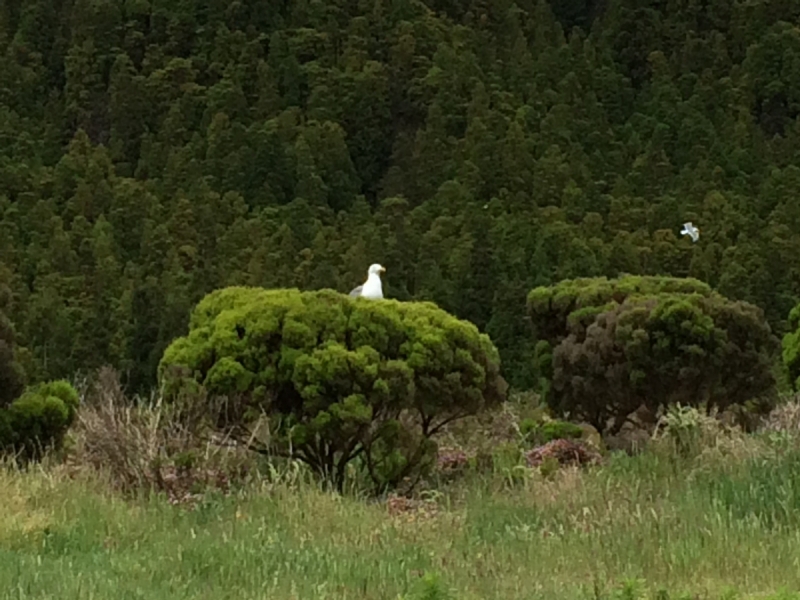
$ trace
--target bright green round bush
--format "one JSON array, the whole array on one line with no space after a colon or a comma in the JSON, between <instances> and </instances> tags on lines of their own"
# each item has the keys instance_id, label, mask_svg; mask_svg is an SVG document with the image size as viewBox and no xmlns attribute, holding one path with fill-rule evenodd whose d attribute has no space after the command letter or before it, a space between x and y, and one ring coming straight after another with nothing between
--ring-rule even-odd
<instances>
[{"instance_id":1,"label":"bright green round bush","mask_svg":"<svg viewBox=\"0 0 800 600\"><path fill-rule=\"evenodd\" d=\"M46 448L59 448L68 429L74 421L80 402L78 393L68 381L58 380L37 385L27 389L21 396L12 402L4 409L0 409L0 446L27 459L38 459Z\"/></svg>"},{"instance_id":2,"label":"bright green round bush","mask_svg":"<svg viewBox=\"0 0 800 600\"><path fill-rule=\"evenodd\" d=\"M753 404L760 408L768 408L774 400L776 387L772 369L777 342L760 309L748 303L730 301L699 281L664 277L641 277L627 276L616 280L601 278L564 281L552 287L533 290L529 297L529 311L537 340L537 353L534 364L546 392L546 400L555 413L586 421L601 431L619 429L628 415L643 405L654 411L675 403L724 409L731 405Z\"/></svg>"},{"instance_id":3,"label":"bright green round bush","mask_svg":"<svg viewBox=\"0 0 800 600\"><path fill-rule=\"evenodd\" d=\"M328 290L310 292L234 287L215 291L204 298L191 314L189 334L174 341L165 351L158 370L166 399L224 397L226 409L215 416L215 427L246 438L249 426L260 413L270 417L270 452L296 456L341 486L346 465L357 457L377 485L393 485L430 459L433 448L429 438L447 423L503 401L506 386L499 372L499 356L492 342L471 323L459 320L430 303L356 299Z\"/></svg>"},{"instance_id":4,"label":"bright green round bush","mask_svg":"<svg viewBox=\"0 0 800 600\"><path fill-rule=\"evenodd\" d=\"M788 371L792 386L795 391L800 391L800 303L790 312L789 319L789 331L784 337L782 342L783 352L782 352L784 364Z\"/></svg>"}]
</instances>

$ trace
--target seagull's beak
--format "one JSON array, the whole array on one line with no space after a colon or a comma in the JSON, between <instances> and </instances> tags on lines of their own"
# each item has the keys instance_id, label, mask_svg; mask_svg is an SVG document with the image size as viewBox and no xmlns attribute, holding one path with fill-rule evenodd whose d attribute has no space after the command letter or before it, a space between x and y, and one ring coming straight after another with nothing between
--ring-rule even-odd
<instances>
[{"instance_id":1,"label":"seagull's beak","mask_svg":"<svg viewBox=\"0 0 800 600\"><path fill-rule=\"evenodd\" d=\"M386 272L386 268L384 267L380 267L380 272Z\"/></svg>"}]
</instances>

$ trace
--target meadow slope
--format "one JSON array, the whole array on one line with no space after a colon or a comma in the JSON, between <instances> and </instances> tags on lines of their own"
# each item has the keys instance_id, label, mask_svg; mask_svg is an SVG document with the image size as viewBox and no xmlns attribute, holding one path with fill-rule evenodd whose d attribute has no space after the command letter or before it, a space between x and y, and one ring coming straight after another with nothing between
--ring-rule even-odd
<instances>
[{"instance_id":1,"label":"meadow slope","mask_svg":"<svg viewBox=\"0 0 800 600\"><path fill-rule=\"evenodd\" d=\"M386 599L405 598L511 599L660 598L794 598L783 590L800 590L800 452L787 436L722 438L691 458L655 450L633 457L616 453L604 465L584 471L566 468L547 478L518 466L497 467L491 475L470 474L420 502L416 510L392 512L386 502L367 501L353 493L338 496L320 489L297 470L288 469L278 478L257 478L230 496L206 495L194 509L171 505L156 494L131 501L113 494L98 475L68 475L65 467L0 472L4 508L0 528L0 598L143 598Z\"/></svg>"}]
</instances>

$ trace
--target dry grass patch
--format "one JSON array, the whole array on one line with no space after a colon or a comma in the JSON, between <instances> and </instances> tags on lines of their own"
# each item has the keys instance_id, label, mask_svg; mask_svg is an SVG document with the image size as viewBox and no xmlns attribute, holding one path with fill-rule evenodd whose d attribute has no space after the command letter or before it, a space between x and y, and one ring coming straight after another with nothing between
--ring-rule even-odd
<instances>
[{"instance_id":1,"label":"dry grass patch","mask_svg":"<svg viewBox=\"0 0 800 600\"><path fill-rule=\"evenodd\" d=\"M104 368L99 371L97 379L87 391L72 434L73 444L67 461L72 469L90 468L106 476L114 487L127 495L153 490L166 493L172 504L196 503L204 490L215 489L225 493L230 491L232 482L243 480L252 466L254 457L249 451L213 437L208 433L203 415L179 405L165 405L159 396L148 400L126 397L116 374L112 369Z\"/></svg>"},{"instance_id":2,"label":"dry grass patch","mask_svg":"<svg viewBox=\"0 0 800 600\"><path fill-rule=\"evenodd\" d=\"M771 411L764 421L762 429L768 432L782 432L794 434L800 434L800 394L794 394Z\"/></svg>"}]
</instances>

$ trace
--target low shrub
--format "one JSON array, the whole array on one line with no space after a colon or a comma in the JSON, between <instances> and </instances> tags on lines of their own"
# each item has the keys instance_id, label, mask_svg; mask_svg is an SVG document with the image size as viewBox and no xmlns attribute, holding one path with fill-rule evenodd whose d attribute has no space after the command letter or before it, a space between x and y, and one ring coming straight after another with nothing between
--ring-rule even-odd
<instances>
[{"instance_id":1,"label":"low shrub","mask_svg":"<svg viewBox=\"0 0 800 600\"><path fill-rule=\"evenodd\" d=\"M520 432L524 439L530 443L538 445L543 444L558 439L577 439L584 436L584 429L579 425L566 421L556 419L541 421L532 418L528 418L521 421L519 426Z\"/></svg>"},{"instance_id":2,"label":"low shrub","mask_svg":"<svg viewBox=\"0 0 800 600\"><path fill-rule=\"evenodd\" d=\"M40 458L47 449L60 449L67 430L74 421L80 402L79 394L70 383L64 380L59 380L36 385L26 390L22 395L0 411L0 445L24 460L35 460Z\"/></svg>"},{"instance_id":3,"label":"low shrub","mask_svg":"<svg viewBox=\"0 0 800 600\"><path fill-rule=\"evenodd\" d=\"M784 337L782 341L783 351L783 362L788 371L790 380L792 387L795 391L800 391L800 303L790 312L789 319L789 331Z\"/></svg>"}]
</instances>

